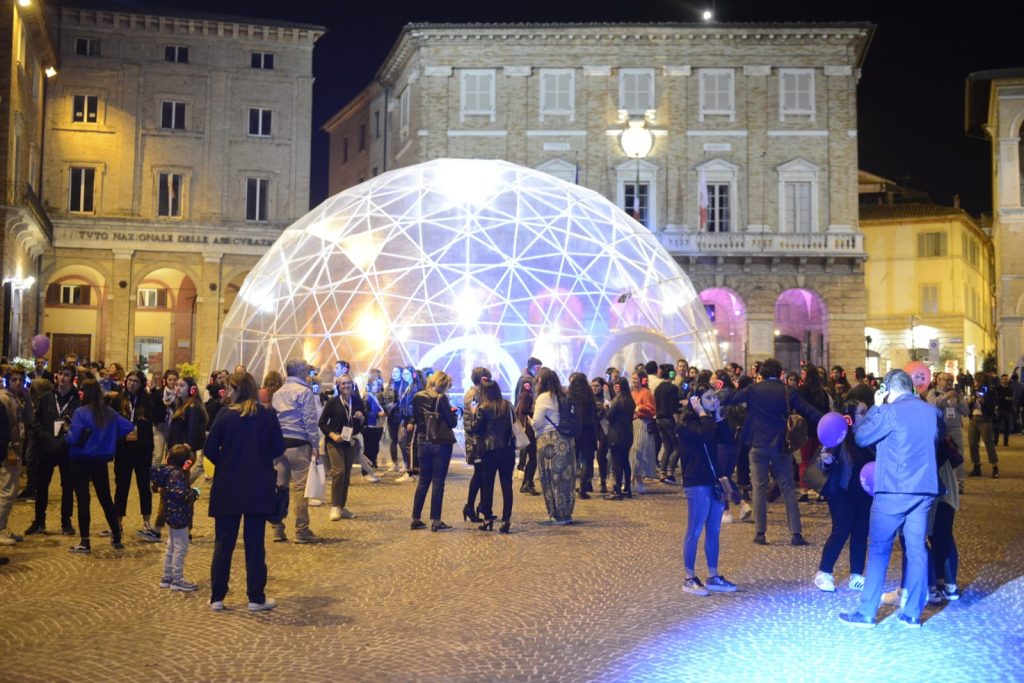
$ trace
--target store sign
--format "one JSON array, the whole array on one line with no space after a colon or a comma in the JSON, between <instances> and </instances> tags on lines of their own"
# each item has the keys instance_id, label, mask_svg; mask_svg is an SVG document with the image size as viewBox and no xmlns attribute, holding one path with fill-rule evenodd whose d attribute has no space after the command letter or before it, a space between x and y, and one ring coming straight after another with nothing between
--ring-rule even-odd
<instances>
[{"instance_id":1,"label":"store sign","mask_svg":"<svg viewBox=\"0 0 1024 683\"><path fill-rule=\"evenodd\" d=\"M86 248L120 250L125 248L147 250L174 251L225 251L261 254L276 242L276 232L265 229L221 230L206 230L202 232L191 230L134 230L98 228L82 228L75 226L58 226L55 230L54 246L66 248Z\"/></svg>"},{"instance_id":2,"label":"store sign","mask_svg":"<svg viewBox=\"0 0 1024 683\"><path fill-rule=\"evenodd\" d=\"M181 244L263 246L270 247L275 240L268 238L243 237L223 235L199 235L188 233L177 233L173 232L159 233L140 233L113 231L87 230L74 230L75 237L79 240L97 242L106 242L167 245L176 244Z\"/></svg>"}]
</instances>

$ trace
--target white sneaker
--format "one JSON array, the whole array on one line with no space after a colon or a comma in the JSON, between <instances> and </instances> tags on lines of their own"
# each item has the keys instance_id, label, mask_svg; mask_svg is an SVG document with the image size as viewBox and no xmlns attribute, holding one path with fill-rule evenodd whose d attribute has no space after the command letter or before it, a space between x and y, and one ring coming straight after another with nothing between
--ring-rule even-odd
<instances>
[{"instance_id":1,"label":"white sneaker","mask_svg":"<svg viewBox=\"0 0 1024 683\"><path fill-rule=\"evenodd\" d=\"M379 483L381 478L372 473L370 473L362 476L362 481L370 483Z\"/></svg>"},{"instance_id":2,"label":"white sneaker","mask_svg":"<svg viewBox=\"0 0 1024 683\"><path fill-rule=\"evenodd\" d=\"M329 517L329 521L338 521L342 519L342 509L337 506L332 506Z\"/></svg>"},{"instance_id":3,"label":"white sneaker","mask_svg":"<svg viewBox=\"0 0 1024 683\"><path fill-rule=\"evenodd\" d=\"M212 611L225 611L225 606L224 601L212 601L209 603Z\"/></svg>"},{"instance_id":4,"label":"white sneaker","mask_svg":"<svg viewBox=\"0 0 1024 683\"><path fill-rule=\"evenodd\" d=\"M930 604L938 604L943 602L945 598L943 592L940 588L933 588L929 590L929 594L927 602Z\"/></svg>"},{"instance_id":5,"label":"white sneaker","mask_svg":"<svg viewBox=\"0 0 1024 683\"><path fill-rule=\"evenodd\" d=\"M392 463L392 464L390 468L390 471L394 472L398 472L400 471L400 467L398 463Z\"/></svg>"},{"instance_id":6,"label":"white sneaker","mask_svg":"<svg viewBox=\"0 0 1024 683\"><path fill-rule=\"evenodd\" d=\"M750 505L745 501L741 501L739 508L740 510L740 521L743 522L751 521L752 513L752 509Z\"/></svg>"},{"instance_id":7,"label":"white sneaker","mask_svg":"<svg viewBox=\"0 0 1024 683\"><path fill-rule=\"evenodd\" d=\"M721 523L724 524L734 524L734 518L732 512L729 510L725 510L723 513Z\"/></svg>"},{"instance_id":8,"label":"white sneaker","mask_svg":"<svg viewBox=\"0 0 1024 683\"><path fill-rule=\"evenodd\" d=\"M394 480L399 483L403 483L411 481L414 479L408 472L404 472L401 476Z\"/></svg>"},{"instance_id":9,"label":"white sneaker","mask_svg":"<svg viewBox=\"0 0 1024 683\"><path fill-rule=\"evenodd\" d=\"M321 500L313 498L309 498L311 499L308 499L308 506L311 507L318 507L323 505L323 502Z\"/></svg>"},{"instance_id":10,"label":"white sneaker","mask_svg":"<svg viewBox=\"0 0 1024 683\"><path fill-rule=\"evenodd\" d=\"M824 592L835 592L834 578L832 574L820 571L818 571L813 580L815 587Z\"/></svg>"},{"instance_id":11,"label":"white sneaker","mask_svg":"<svg viewBox=\"0 0 1024 683\"><path fill-rule=\"evenodd\" d=\"M267 597L263 603L258 603L248 602L248 610L251 612L255 612L268 611L274 609L277 605L276 600Z\"/></svg>"},{"instance_id":12,"label":"white sneaker","mask_svg":"<svg viewBox=\"0 0 1024 683\"><path fill-rule=\"evenodd\" d=\"M642 480L643 479L637 479L634 483L632 492L635 494L642 494L646 492L646 488Z\"/></svg>"},{"instance_id":13,"label":"white sneaker","mask_svg":"<svg viewBox=\"0 0 1024 683\"><path fill-rule=\"evenodd\" d=\"M865 577L860 574L851 574L849 578L848 585L848 589L856 591L862 591L864 587L865 581Z\"/></svg>"},{"instance_id":14,"label":"white sneaker","mask_svg":"<svg viewBox=\"0 0 1024 683\"><path fill-rule=\"evenodd\" d=\"M341 507L341 517L344 519L353 519L357 516L346 509L348 508Z\"/></svg>"},{"instance_id":15,"label":"white sneaker","mask_svg":"<svg viewBox=\"0 0 1024 683\"><path fill-rule=\"evenodd\" d=\"M16 540L13 533L8 529L2 529L0 532L0 545L7 546L12 546L16 544Z\"/></svg>"}]
</instances>

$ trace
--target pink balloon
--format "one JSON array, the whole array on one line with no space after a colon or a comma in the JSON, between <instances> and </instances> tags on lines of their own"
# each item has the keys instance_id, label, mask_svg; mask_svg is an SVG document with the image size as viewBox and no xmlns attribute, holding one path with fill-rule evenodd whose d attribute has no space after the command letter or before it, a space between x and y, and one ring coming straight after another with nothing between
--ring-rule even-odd
<instances>
[{"instance_id":1,"label":"pink balloon","mask_svg":"<svg viewBox=\"0 0 1024 683\"><path fill-rule=\"evenodd\" d=\"M870 462L865 464L860 473L860 483L865 492L872 496L874 495L874 484L875 462Z\"/></svg>"},{"instance_id":2,"label":"pink balloon","mask_svg":"<svg viewBox=\"0 0 1024 683\"><path fill-rule=\"evenodd\" d=\"M48 337L44 335L37 335L32 338L31 345L33 353L36 357L43 356L50 350L50 341Z\"/></svg>"},{"instance_id":3,"label":"pink balloon","mask_svg":"<svg viewBox=\"0 0 1024 683\"><path fill-rule=\"evenodd\" d=\"M830 448L837 446L845 439L848 429L848 425L845 418L842 414L835 412L829 412L820 419L817 428L817 433L820 443L824 446Z\"/></svg>"},{"instance_id":4,"label":"pink balloon","mask_svg":"<svg viewBox=\"0 0 1024 683\"><path fill-rule=\"evenodd\" d=\"M904 371L910 375L913 385L918 392L922 392L926 390L931 381L931 372L927 365L921 361L911 361L904 367Z\"/></svg>"}]
</instances>

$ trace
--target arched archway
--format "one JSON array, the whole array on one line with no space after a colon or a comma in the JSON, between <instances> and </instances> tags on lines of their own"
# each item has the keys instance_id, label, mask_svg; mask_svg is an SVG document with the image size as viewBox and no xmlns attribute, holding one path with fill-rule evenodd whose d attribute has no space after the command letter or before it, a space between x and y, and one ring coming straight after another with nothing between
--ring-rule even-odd
<instances>
[{"instance_id":1,"label":"arched archway","mask_svg":"<svg viewBox=\"0 0 1024 683\"><path fill-rule=\"evenodd\" d=\"M802 360L820 366L827 365L827 309L821 296L812 290L804 289L792 289L782 292L776 300L774 325L775 339L775 355L786 369L797 369Z\"/></svg>"},{"instance_id":2,"label":"arched archway","mask_svg":"<svg viewBox=\"0 0 1024 683\"><path fill-rule=\"evenodd\" d=\"M603 376L607 367L615 366L630 371L637 363L652 360L674 364L676 358L685 357L679 347L662 334L654 329L641 327L630 327L616 332L606 339L595 355L589 369L588 377Z\"/></svg>"},{"instance_id":3,"label":"arched archway","mask_svg":"<svg viewBox=\"0 0 1024 683\"><path fill-rule=\"evenodd\" d=\"M133 315L132 364L156 376L180 363L191 361L193 357L195 308L197 291L193 280L188 274L176 268L158 268L137 276L132 309Z\"/></svg>"},{"instance_id":4,"label":"arched archway","mask_svg":"<svg viewBox=\"0 0 1024 683\"><path fill-rule=\"evenodd\" d=\"M703 290L700 294L700 298L716 331L719 354L723 364L734 362L746 367L747 316L745 301L734 290L722 287L716 287Z\"/></svg>"},{"instance_id":5,"label":"arched archway","mask_svg":"<svg viewBox=\"0 0 1024 683\"><path fill-rule=\"evenodd\" d=\"M69 264L52 271L47 277L44 291L43 330L51 339L49 358L51 367L56 367L70 355L79 360L104 358L107 352L109 322L106 307L108 286L106 278L99 270L84 264Z\"/></svg>"}]
</instances>

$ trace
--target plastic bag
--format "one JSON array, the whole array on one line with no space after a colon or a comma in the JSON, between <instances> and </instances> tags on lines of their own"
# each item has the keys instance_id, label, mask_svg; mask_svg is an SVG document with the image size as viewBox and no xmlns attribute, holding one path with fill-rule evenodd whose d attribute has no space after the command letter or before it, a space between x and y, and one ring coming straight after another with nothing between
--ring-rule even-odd
<instances>
[{"instance_id":1,"label":"plastic bag","mask_svg":"<svg viewBox=\"0 0 1024 683\"><path fill-rule=\"evenodd\" d=\"M311 463L307 476L304 496L308 499L312 499L323 500L325 495L325 486L326 474L322 459L318 458Z\"/></svg>"}]
</instances>

